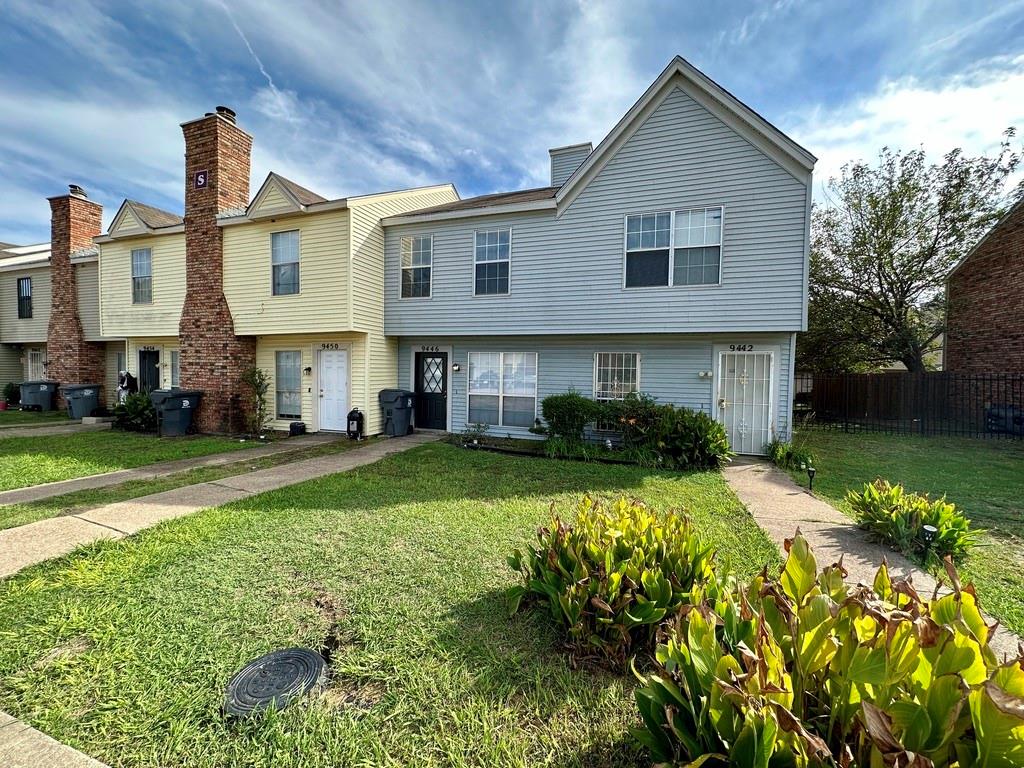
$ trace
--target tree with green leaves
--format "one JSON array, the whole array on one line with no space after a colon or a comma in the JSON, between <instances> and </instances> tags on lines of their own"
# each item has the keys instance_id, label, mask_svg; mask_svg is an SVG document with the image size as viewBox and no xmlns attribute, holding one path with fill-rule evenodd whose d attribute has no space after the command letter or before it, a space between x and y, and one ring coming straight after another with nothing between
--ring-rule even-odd
<instances>
[{"instance_id":1,"label":"tree with green leaves","mask_svg":"<svg viewBox=\"0 0 1024 768\"><path fill-rule=\"evenodd\" d=\"M876 166L861 161L842 166L840 176L827 181L825 202L812 211L809 330L798 338L798 366L807 371L868 371L898 360L910 371L926 370L928 354L936 348L944 332L944 283L951 270L967 254L1006 209L1024 194L1024 182L1012 187L1011 180L1022 160L1022 152L1012 149L1015 129L1005 131L998 152L991 156L966 157L961 149L950 150L939 163L928 164L923 148L907 152L882 148Z\"/></svg>"}]
</instances>

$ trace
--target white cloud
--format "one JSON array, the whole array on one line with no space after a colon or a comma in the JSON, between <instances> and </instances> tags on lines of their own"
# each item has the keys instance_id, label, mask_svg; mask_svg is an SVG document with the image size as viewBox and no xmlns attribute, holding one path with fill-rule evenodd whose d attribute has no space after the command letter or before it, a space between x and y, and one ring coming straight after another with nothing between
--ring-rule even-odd
<instances>
[{"instance_id":1,"label":"white cloud","mask_svg":"<svg viewBox=\"0 0 1024 768\"><path fill-rule=\"evenodd\" d=\"M782 122L787 132L820 158L815 173L817 195L830 176L837 176L843 163L859 160L873 161L883 146L904 150L922 147L936 160L951 149L961 147L969 154L989 153L998 147L1003 130L1010 126L1024 127L1024 56L990 59L968 72L950 77L942 82L925 84L912 77L883 82L874 93L833 109L816 107L803 116L791 116Z\"/></svg>"}]
</instances>

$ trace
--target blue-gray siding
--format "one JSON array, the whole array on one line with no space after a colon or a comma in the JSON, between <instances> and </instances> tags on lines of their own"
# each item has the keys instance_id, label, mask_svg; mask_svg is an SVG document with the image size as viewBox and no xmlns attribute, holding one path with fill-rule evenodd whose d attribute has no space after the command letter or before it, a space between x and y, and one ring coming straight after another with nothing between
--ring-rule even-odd
<instances>
[{"instance_id":1,"label":"blue-gray siding","mask_svg":"<svg viewBox=\"0 0 1024 768\"><path fill-rule=\"evenodd\" d=\"M589 155L592 149L590 145L580 145L553 151L550 155L550 186L561 186L583 163Z\"/></svg>"},{"instance_id":2,"label":"blue-gray siding","mask_svg":"<svg viewBox=\"0 0 1024 768\"><path fill-rule=\"evenodd\" d=\"M399 352L399 386L412 388L413 354L425 347L451 348L450 366L458 363L460 371L452 371L449 395L451 415L450 432L461 432L466 428L468 352L522 352L538 354L538 415L543 397L574 389L589 397L593 396L594 358L596 352L640 353L640 389L664 402L689 407L715 415L715 380L698 377L698 372L715 370L717 362L713 353L715 345L743 344L776 351L777 385L773 419L776 435L786 436L789 432L792 333L759 334L752 333L741 335L678 335L674 334L609 336L455 337L436 335L401 338ZM531 436L527 429L497 427L492 430L495 435Z\"/></svg>"},{"instance_id":3,"label":"blue-gray siding","mask_svg":"<svg viewBox=\"0 0 1024 768\"><path fill-rule=\"evenodd\" d=\"M798 331L802 326L809 177L800 181L676 87L558 219L548 211L388 226L385 241L385 333L402 336L422 334L711 333L725 331ZM718 286L623 289L625 215L632 213L712 205L724 205L722 284ZM501 223L512 226L511 287L507 296L474 297L473 231ZM402 236L415 233L434 235L432 298L400 300L399 250Z\"/></svg>"}]
</instances>

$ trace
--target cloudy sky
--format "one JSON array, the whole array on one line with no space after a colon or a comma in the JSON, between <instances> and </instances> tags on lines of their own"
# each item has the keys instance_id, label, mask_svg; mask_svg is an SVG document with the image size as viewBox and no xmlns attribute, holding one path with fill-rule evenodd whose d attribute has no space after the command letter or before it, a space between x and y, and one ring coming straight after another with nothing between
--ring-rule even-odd
<instances>
[{"instance_id":1,"label":"cloudy sky","mask_svg":"<svg viewBox=\"0 0 1024 768\"><path fill-rule=\"evenodd\" d=\"M81 184L106 207L107 222L125 196L180 212L183 186L181 123L224 103L236 109L241 124L254 135L253 190L272 169L330 198L453 180L463 196L546 184L548 147L589 140L597 143L676 54L682 55L819 157L816 186L848 160L872 157L882 145L942 152L959 145L975 153L993 149L1007 125L1024 126L1024 0L924 2L815 1L525 2L366 0L352 3L242 0L183 0L139 3L0 1L0 241L24 243L48 240L48 195L61 194L70 180Z\"/></svg>"}]
</instances>

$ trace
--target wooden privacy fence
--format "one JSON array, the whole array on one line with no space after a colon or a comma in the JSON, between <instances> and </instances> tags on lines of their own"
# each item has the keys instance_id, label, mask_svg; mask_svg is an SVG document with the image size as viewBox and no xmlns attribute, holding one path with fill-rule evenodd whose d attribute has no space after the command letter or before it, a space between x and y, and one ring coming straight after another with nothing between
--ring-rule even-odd
<instances>
[{"instance_id":1,"label":"wooden privacy fence","mask_svg":"<svg viewBox=\"0 0 1024 768\"><path fill-rule=\"evenodd\" d=\"M900 371L874 374L798 374L794 399L794 417L796 425L850 431L874 431L900 434L955 435L1024 439L1024 373L973 374L948 372L913 373Z\"/></svg>"}]
</instances>

